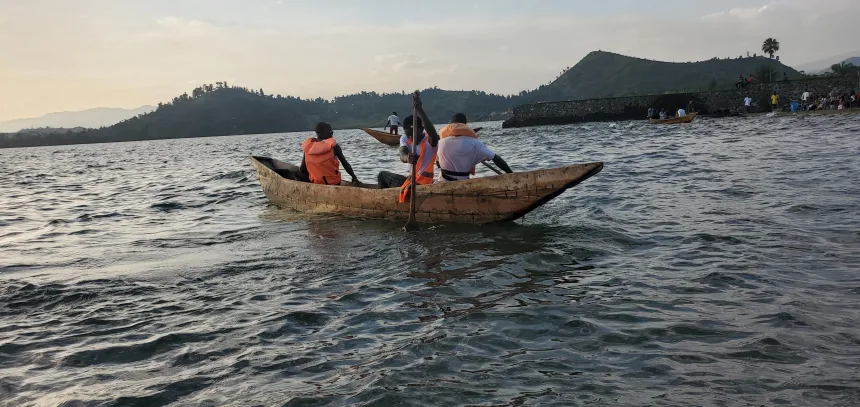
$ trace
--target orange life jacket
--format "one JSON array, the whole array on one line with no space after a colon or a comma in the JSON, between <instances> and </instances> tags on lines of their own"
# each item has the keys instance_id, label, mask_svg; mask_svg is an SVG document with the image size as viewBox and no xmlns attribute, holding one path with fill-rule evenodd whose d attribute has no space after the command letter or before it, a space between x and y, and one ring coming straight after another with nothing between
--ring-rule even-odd
<instances>
[{"instance_id":1,"label":"orange life jacket","mask_svg":"<svg viewBox=\"0 0 860 407\"><path fill-rule=\"evenodd\" d=\"M461 137L459 136L467 137L478 138L476 132L467 125L460 123L451 123L443 127L439 133L441 139L449 137Z\"/></svg>"},{"instance_id":2,"label":"orange life jacket","mask_svg":"<svg viewBox=\"0 0 860 407\"><path fill-rule=\"evenodd\" d=\"M477 133L472 129L468 125L460 123L451 123L442 128L439 134L441 139L449 137L469 137L477 139ZM470 171L470 175L475 175L477 170L473 167Z\"/></svg>"},{"instance_id":3,"label":"orange life jacket","mask_svg":"<svg viewBox=\"0 0 860 407\"><path fill-rule=\"evenodd\" d=\"M419 147L417 153L419 156L418 164L416 166L416 180L418 185L423 185L432 184L434 180L434 168L433 166L436 161L436 151L434 150L432 154L425 154L431 147L429 144L429 137L425 134L424 138L419 143ZM410 175L402 185L398 203L405 203L409 196L411 181L411 171ZM407 141L407 145L410 151L412 151L412 141L410 137Z\"/></svg>"},{"instance_id":4,"label":"orange life jacket","mask_svg":"<svg viewBox=\"0 0 860 407\"><path fill-rule=\"evenodd\" d=\"M334 147L338 145L334 138L330 138L323 140L319 140L316 138L310 138L302 142L306 167L309 174L309 178L311 182L317 184L338 185L341 181L341 175L339 171L340 164L334 153Z\"/></svg>"}]
</instances>

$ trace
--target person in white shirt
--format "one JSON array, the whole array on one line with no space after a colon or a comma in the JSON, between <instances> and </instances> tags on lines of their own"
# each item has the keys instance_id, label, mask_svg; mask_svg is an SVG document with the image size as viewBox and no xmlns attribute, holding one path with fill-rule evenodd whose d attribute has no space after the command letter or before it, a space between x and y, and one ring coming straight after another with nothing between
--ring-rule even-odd
<instances>
[{"instance_id":1,"label":"person in white shirt","mask_svg":"<svg viewBox=\"0 0 860 407\"><path fill-rule=\"evenodd\" d=\"M744 104L746 112L750 114L751 110L752 99L750 96L746 96L744 100Z\"/></svg>"},{"instance_id":2,"label":"person in white shirt","mask_svg":"<svg viewBox=\"0 0 860 407\"><path fill-rule=\"evenodd\" d=\"M686 111L682 108L677 111L677 116L675 117L682 117L686 116Z\"/></svg>"},{"instance_id":3,"label":"person in white shirt","mask_svg":"<svg viewBox=\"0 0 860 407\"><path fill-rule=\"evenodd\" d=\"M667 113L665 110L665 108L661 108L659 115L660 120L664 120L668 118Z\"/></svg>"},{"instance_id":4,"label":"person in white shirt","mask_svg":"<svg viewBox=\"0 0 860 407\"><path fill-rule=\"evenodd\" d=\"M398 135L398 131L400 123L400 120L396 112L392 112L392 114L388 117L387 121L387 125L384 127L390 127L390 134Z\"/></svg>"},{"instance_id":5,"label":"person in white shirt","mask_svg":"<svg viewBox=\"0 0 860 407\"><path fill-rule=\"evenodd\" d=\"M498 167L507 173L513 172L505 161L491 150L478 139L476 133L467 124L467 119L464 113L457 113L452 118L451 123L439 131L440 137L438 148L438 160L441 170L436 182L468 180L473 173L476 165L484 161L492 160Z\"/></svg>"},{"instance_id":6,"label":"person in white shirt","mask_svg":"<svg viewBox=\"0 0 860 407\"><path fill-rule=\"evenodd\" d=\"M806 110L806 108L811 97L811 93L807 90L805 90L802 95L802 110Z\"/></svg>"}]
</instances>

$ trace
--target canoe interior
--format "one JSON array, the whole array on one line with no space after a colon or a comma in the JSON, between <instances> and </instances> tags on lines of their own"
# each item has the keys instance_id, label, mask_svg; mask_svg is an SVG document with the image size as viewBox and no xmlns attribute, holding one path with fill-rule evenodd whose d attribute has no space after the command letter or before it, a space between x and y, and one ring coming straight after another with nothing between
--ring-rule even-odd
<instances>
[{"instance_id":1,"label":"canoe interior","mask_svg":"<svg viewBox=\"0 0 860 407\"><path fill-rule=\"evenodd\" d=\"M293 174L300 171L300 167L294 164L267 157L257 156L251 156L258 162L276 173L286 180L297 182L305 183L305 182L297 180ZM378 185L364 183L354 184L348 181L341 181L340 186L369 189L378 189Z\"/></svg>"}]
</instances>

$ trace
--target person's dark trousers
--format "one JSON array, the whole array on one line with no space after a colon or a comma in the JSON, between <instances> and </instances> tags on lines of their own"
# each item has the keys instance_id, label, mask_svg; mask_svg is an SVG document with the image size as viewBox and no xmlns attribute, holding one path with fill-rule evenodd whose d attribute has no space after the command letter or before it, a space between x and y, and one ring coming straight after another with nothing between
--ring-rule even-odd
<instances>
[{"instance_id":1,"label":"person's dark trousers","mask_svg":"<svg viewBox=\"0 0 860 407\"><path fill-rule=\"evenodd\" d=\"M387 171L381 171L378 175L377 179L380 189L389 188L401 187L403 183L407 180L406 176L394 173Z\"/></svg>"}]
</instances>

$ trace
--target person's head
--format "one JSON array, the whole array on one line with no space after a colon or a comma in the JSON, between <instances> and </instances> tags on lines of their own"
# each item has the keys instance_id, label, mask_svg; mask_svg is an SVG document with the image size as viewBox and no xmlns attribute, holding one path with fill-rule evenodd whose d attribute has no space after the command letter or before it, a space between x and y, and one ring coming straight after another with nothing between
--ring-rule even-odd
<instances>
[{"instance_id":1,"label":"person's head","mask_svg":"<svg viewBox=\"0 0 860 407\"><path fill-rule=\"evenodd\" d=\"M413 129L413 122L416 122L414 126L417 126L416 130L417 130L419 134L424 132L423 124L420 118L417 118L417 122L413 117L411 114L404 119L403 123L403 127L406 134L411 136Z\"/></svg>"},{"instance_id":2,"label":"person's head","mask_svg":"<svg viewBox=\"0 0 860 407\"><path fill-rule=\"evenodd\" d=\"M328 123L324 122L320 122L316 124L314 130L318 139L323 140L330 138L334 135L331 127Z\"/></svg>"},{"instance_id":3,"label":"person's head","mask_svg":"<svg viewBox=\"0 0 860 407\"><path fill-rule=\"evenodd\" d=\"M467 118L465 114L463 113L457 113L453 115L451 119L451 123L456 123L467 124Z\"/></svg>"},{"instance_id":4,"label":"person's head","mask_svg":"<svg viewBox=\"0 0 860 407\"><path fill-rule=\"evenodd\" d=\"M397 116L397 112L395 111L391 113L395 116Z\"/></svg>"}]
</instances>

